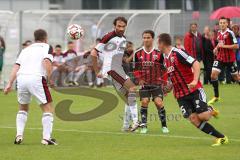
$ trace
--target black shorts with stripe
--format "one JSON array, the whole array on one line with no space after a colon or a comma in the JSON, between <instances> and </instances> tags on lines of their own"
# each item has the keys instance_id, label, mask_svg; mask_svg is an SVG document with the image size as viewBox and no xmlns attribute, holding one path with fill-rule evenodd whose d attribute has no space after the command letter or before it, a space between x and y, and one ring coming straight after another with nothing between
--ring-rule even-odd
<instances>
[{"instance_id":1,"label":"black shorts with stripe","mask_svg":"<svg viewBox=\"0 0 240 160\"><path fill-rule=\"evenodd\" d=\"M163 101L163 94L162 87L158 85L146 85L139 90L140 100L142 100L144 98L150 98L148 99L152 98L152 100L153 100L158 97L160 97Z\"/></svg>"},{"instance_id":2,"label":"black shorts with stripe","mask_svg":"<svg viewBox=\"0 0 240 160\"><path fill-rule=\"evenodd\" d=\"M195 91L190 94L183 97L177 99L179 106L182 112L184 118L188 118L192 113L196 113L199 114L208 111L208 106L206 102L206 95L203 89L204 88L199 88L199 89Z\"/></svg>"}]
</instances>

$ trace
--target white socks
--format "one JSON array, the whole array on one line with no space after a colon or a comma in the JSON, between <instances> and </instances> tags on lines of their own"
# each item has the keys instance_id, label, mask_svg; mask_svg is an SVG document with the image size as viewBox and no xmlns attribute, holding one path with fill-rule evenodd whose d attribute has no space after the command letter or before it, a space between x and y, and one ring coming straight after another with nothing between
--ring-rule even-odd
<instances>
[{"instance_id":1,"label":"white socks","mask_svg":"<svg viewBox=\"0 0 240 160\"><path fill-rule=\"evenodd\" d=\"M123 120L123 128L128 128L130 126L131 116L130 108L126 103L125 106Z\"/></svg>"},{"instance_id":2,"label":"white socks","mask_svg":"<svg viewBox=\"0 0 240 160\"><path fill-rule=\"evenodd\" d=\"M16 120L17 135L15 136L19 136L19 135L23 136L24 131L25 127L25 125L27 121L28 112L21 110L17 113Z\"/></svg>"},{"instance_id":3,"label":"white socks","mask_svg":"<svg viewBox=\"0 0 240 160\"><path fill-rule=\"evenodd\" d=\"M138 122L138 113L136 99L136 93L134 92L129 92L128 95L128 105L130 109L131 116L133 123L134 124Z\"/></svg>"},{"instance_id":4,"label":"white socks","mask_svg":"<svg viewBox=\"0 0 240 160\"><path fill-rule=\"evenodd\" d=\"M137 103L134 104L136 105L129 106L131 117L131 118L133 122L133 124L137 123L138 121L138 114Z\"/></svg>"},{"instance_id":5,"label":"white socks","mask_svg":"<svg viewBox=\"0 0 240 160\"><path fill-rule=\"evenodd\" d=\"M53 126L53 114L51 113L46 113L48 112L44 113L43 114L42 118L43 134L43 139L49 140L51 137L52 130Z\"/></svg>"}]
</instances>

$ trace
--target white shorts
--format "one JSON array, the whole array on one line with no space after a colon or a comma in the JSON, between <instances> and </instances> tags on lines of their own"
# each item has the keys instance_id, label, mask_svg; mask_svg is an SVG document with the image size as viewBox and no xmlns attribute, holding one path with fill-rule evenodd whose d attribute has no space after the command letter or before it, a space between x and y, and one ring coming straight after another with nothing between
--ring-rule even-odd
<instances>
[{"instance_id":1,"label":"white shorts","mask_svg":"<svg viewBox=\"0 0 240 160\"><path fill-rule=\"evenodd\" d=\"M31 97L34 96L39 104L45 104L53 101L48 87L47 84L47 82L45 78L40 76L24 75L19 75L17 78L17 88L18 102L21 104L29 104L31 101Z\"/></svg>"}]
</instances>

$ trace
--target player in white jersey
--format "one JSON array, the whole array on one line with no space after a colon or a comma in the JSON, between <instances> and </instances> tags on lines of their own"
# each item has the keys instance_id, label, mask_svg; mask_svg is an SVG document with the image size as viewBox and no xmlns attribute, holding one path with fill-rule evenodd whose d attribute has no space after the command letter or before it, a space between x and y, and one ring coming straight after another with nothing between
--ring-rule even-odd
<instances>
[{"instance_id":1,"label":"player in white jersey","mask_svg":"<svg viewBox=\"0 0 240 160\"><path fill-rule=\"evenodd\" d=\"M127 103L131 113L133 122L132 130L130 131L135 131L138 127L139 126L138 119L138 115L136 99L136 87L134 84L126 74L123 69L122 64L122 59L126 45L126 39L124 35L125 30L127 25L127 20L123 17L118 17L113 20L114 29L113 31L106 34L91 52L94 70L98 78L99 77L111 78L114 86L117 90L121 92L121 95L125 95ZM103 64L102 73L100 71L97 65L97 62L98 52L101 52L104 56Z\"/></svg>"},{"instance_id":2,"label":"player in white jersey","mask_svg":"<svg viewBox=\"0 0 240 160\"><path fill-rule=\"evenodd\" d=\"M32 96L35 97L43 112L42 120L43 130L43 138L41 143L45 145L57 145L56 141L51 137L53 124L53 108L51 104L52 100L47 83L47 79L49 79L51 75L52 69L52 63L53 59L52 52L52 48L47 42L47 32L41 29L39 29L34 32L35 43L26 48L22 50L18 58L17 59L16 63L13 67L9 82L8 83L4 90L5 95L9 93L16 78L17 78L17 94L19 106L19 110L16 117L16 122L17 132L14 144L20 144L23 140L23 136L25 125L27 121L29 106Z\"/></svg>"}]
</instances>

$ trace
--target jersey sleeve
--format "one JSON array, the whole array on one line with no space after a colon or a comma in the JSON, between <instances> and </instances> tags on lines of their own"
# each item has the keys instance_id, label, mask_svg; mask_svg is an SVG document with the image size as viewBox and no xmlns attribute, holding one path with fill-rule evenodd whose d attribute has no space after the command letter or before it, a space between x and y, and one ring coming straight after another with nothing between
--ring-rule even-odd
<instances>
[{"instance_id":1,"label":"jersey sleeve","mask_svg":"<svg viewBox=\"0 0 240 160\"><path fill-rule=\"evenodd\" d=\"M179 49L176 53L177 57L181 63L185 64L189 66L190 66L194 65L192 64L197 60L195 59L184 51L185 50L181 50Z\"/></svg>"},{"instance_id":2,"label":"jersey sleeve","mask_svg":"<svg viewBox=\"0 0 240 160\"><path fill-rule=\"evenodd\" d=\"M52 46L49 46L48 51L44 53L44 57L42 58L50 60L52 63L53 61L53 56L52 52L53 54L53 50Z\"/></svg>"},{"instance_id":3,"label":"jersey sleeve","mask_svg":"<svg viewBox=\"0 0 240 160\"><path fill-rule=\"evenodd\" d=\"M22 57L21 59L22 55L21 57L22 54L20 53L15 63L15 64L20 65L21 65L22 61Z\"/></svg>"},{"instance_id":4,"label":"jersey sleeve","mask_svg":"<svg viewBox=\"0 0 240 160\"><path fill-rule=\"evenodd\" d=\"M105 45L105 44L100 42L100 43L97 44L95 48L98 52L103 52Z\"/></svg>"},{"instance_id":5,"label":"jersey sleeve","mask_svg":"<svg viewBox=\"0 0 240 160\"><path fill-rule=\"evenodd\" d=\"M115 35L113 33L115 32L110 32L108 33L102 37L101 41L96 45L95 49L99 52L103 52L104 50L105 45L107 44L110 39Z\"/></svg>"},{"instance_id":6,"label":"jersey sleeve","mask_svg":"<svg viewBox=\"0 0 240 160\"><path fill-rule=\"evenodd\" d=\"M232 44L238 44L237 39L235 35L231 30L229 35L231 39Z\"/></svg>"}]
</instances>

